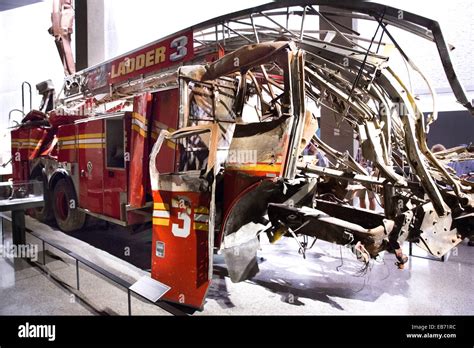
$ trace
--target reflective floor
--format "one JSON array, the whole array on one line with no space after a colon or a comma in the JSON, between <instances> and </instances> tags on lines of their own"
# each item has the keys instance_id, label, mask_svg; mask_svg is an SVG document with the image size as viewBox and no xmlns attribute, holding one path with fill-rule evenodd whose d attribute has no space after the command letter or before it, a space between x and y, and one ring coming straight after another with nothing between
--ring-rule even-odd
<instances>
[{"instance_id":1,"label":"reflective floor","mask_svg":"<svg viewBox=\"0 0 474 348\"><path fill-rule=\"evenodd\" d=\"M287 239L275 245L264 245L260 254L260 273L250 281L242 284L233 284L225 276L225 267L222 261L216 268L222 272L215 282L210 297L216 302L205 308L212 312L218 312L227 307L232 307L232 313L241 314L253 313L320 314L347 314L376 315L395 314L399 315L474 314L474 297L472 293L474 289L474 248L467 246L466 242L459 246L445 262L412 257L404 270L400 270L395 266L396 258L387 252L379 262L372 262L369 268L365 270L349 249L318 241L314 248L307 253L305 259L297 253L298 248L295 241ZM414 253L423 254L422 250L414 247ZM217 309L217 304L222 308Z\"/></svg>"},{"instance_id":2,"label":"reflective floor","mask_svg":"<svg viewBox=\"0 0 474 348\"><path fill-rule=\"evenodd\" d=\"M296 242L291 239L284 239L273 245L262 239L262 249L258 252L260 272L251 280L240 283L232 283L228 277L223 257L215 254L214 278L204 310L194 315L260 315L264 314L275 315L283 314L304 315L448 315L474 314L474 247L469 247L466 240L453 250L445 262L412 257L404 270L397 269L393 254L384 254L379 261L373 261L367 269L363 269L362 265L348 249L320 241L306 254L306 260L299 254ZM39 315L62 314L68 315L127 314L127 293L99 275L84 267L80 268L80 297L73 295L70 289L76 286L75 261L60 252L47 249L47 266L55 275L55 280L23 260L11 257L0 257L0 315L29 314ZM131 234L125 229L111 226L107 231L103 225L90 226L83 234L74 236L86 241L78 241L27 217L27 225L36 231L40 231L74 251L115 272L125 279L134 280L148 273L141 269L149 267L150 243L150 230ZM162 310L135 297L132 301L132 314L156 315L167 314ZM425 253L414 245L413 252L419 256ZM10 241L10 230L6 227L5 244ZM32 244L39 243L32 236L27 239ZM41 244L38 258L42 258ZM110 252L99 251L96 246Z\"/></svg>"}]
</instances>

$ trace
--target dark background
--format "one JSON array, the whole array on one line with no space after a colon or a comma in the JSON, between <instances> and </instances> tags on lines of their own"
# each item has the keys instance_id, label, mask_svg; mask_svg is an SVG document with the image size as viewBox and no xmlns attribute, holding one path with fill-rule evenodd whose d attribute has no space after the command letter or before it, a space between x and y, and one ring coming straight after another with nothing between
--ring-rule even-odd
<instances>
[{"instance_id":1,"label":"dark background","mask_svg":"<svg viewBox=\"0 0 474 348\"><path fill-rule=\"evenodd\" d=\"M464 144L468 145L472 142L474 142L474 117L467 111L450 111L448 112L440 112L438 115L438 119L431 125L427 136L428 140L428 146L431 147L436 144L441 144L448 148L449 148Z\"/></svg>"}]
</instances>

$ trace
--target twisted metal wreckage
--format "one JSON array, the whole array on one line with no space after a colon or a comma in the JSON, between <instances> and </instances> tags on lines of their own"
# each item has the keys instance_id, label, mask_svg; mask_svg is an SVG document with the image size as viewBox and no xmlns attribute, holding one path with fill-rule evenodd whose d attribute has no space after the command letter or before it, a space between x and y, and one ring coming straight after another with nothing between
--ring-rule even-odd
<instances>
[{"instance_id":1,"label":"twisted metal wreckage","mask_svg":"<svg viewBox=\"0 0 474 348\"><path fill-rule=\"evenodd\" d=\"M266 234L272 243L284 236L295 238L302 253L309 247L308 237L352 247L359 259L366 264L384 250L395 253L400 267L408 261L401 248L405 240L415 243L439 258L473 233L473 184L456 177L442 159L449 153L433 154L427 146L427 129L437 116L435 94L428 79L403 49L391 31L396 28L434 43L455 96L465 108L474 113L452 66L448 46L436 21L376 3L333 1L281 1L226 15L190 28L192 32L181 35L170 44L176 51L169 59L176 62L192 50L193 56L182 66L126 76L133 71L138 72L146 62L157 62L162 51L141 49L142 56L124 55L112 65L100 65L69 76L55 114L74 114L87 97L94 96L94 113L106 104L122 102L143 93L179 88L178 126L176 131L156 121L151 131L157 139L151 150L149 166L153 205L153 251L152 276L172 287L164 298L196 307L202 306L212 276L213 248L223 251L232 281L243 281L257 272L256 256L260 234ZM318 125L316 116L321 108L333 110L339 123L348 123L356 134L364 158L372 162L379 173L373 176L349 154L336 151L315 135ZM414 95L389 64L389 57L380 52L386 45L393 45L411 70L425 81L433 96L433 108L428 116L423 114ZM345 198L349 184L357 183L369 190L377 190L383 198L384 213L353 207ZM337 21L345 17L376 22L376 32L368 39ZM308 143L314 143L327 154L335 165L319 168L313 159L301 155ZM176 149L177 163L173 170L159 170L160 153ZM311 27L319 22L329 26L329 31ZM454 153L468 154L467 149L456 149ZM192 41L195 49L185 46Z\"/></svg>"}]
</instances>

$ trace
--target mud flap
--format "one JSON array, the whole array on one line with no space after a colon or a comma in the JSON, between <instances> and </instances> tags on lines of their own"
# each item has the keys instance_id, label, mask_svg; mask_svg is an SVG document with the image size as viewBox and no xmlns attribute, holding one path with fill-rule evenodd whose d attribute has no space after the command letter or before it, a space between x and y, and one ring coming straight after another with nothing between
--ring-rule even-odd
<instances>
[{"instance_id":1,"label":"mud flap","mask_svg":"<svg viewBox=\"0 0 474 348\"><path fill-rule=\"evenodd\" d=\"M153 191L154 201L152 251L152 278L169 285L171 288L162 299L197 308L202 308L211 281L210 272L212 266L209 255L213 253L210 249L209 226L209 212L210 194L206 192L178 191ZM163 175L159 180L174 179L172 175Z\"/></svg>"}]
</instances>

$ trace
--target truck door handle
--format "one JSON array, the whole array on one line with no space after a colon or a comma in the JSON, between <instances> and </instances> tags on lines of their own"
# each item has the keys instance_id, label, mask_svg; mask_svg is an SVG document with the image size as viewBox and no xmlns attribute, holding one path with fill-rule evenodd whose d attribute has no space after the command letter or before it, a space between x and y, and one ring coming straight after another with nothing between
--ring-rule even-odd
<instances>
[{"instance_id":1,"label":"truck door handle","mask_svg":"<svg viewBox=\"0 0 474 348\"><path fill-rule=\"evenodd\" d=\"M80 175L81 177L85 177L86 175L86 174L85 170L81 170Z\"/></svg>"}]
</instances>

